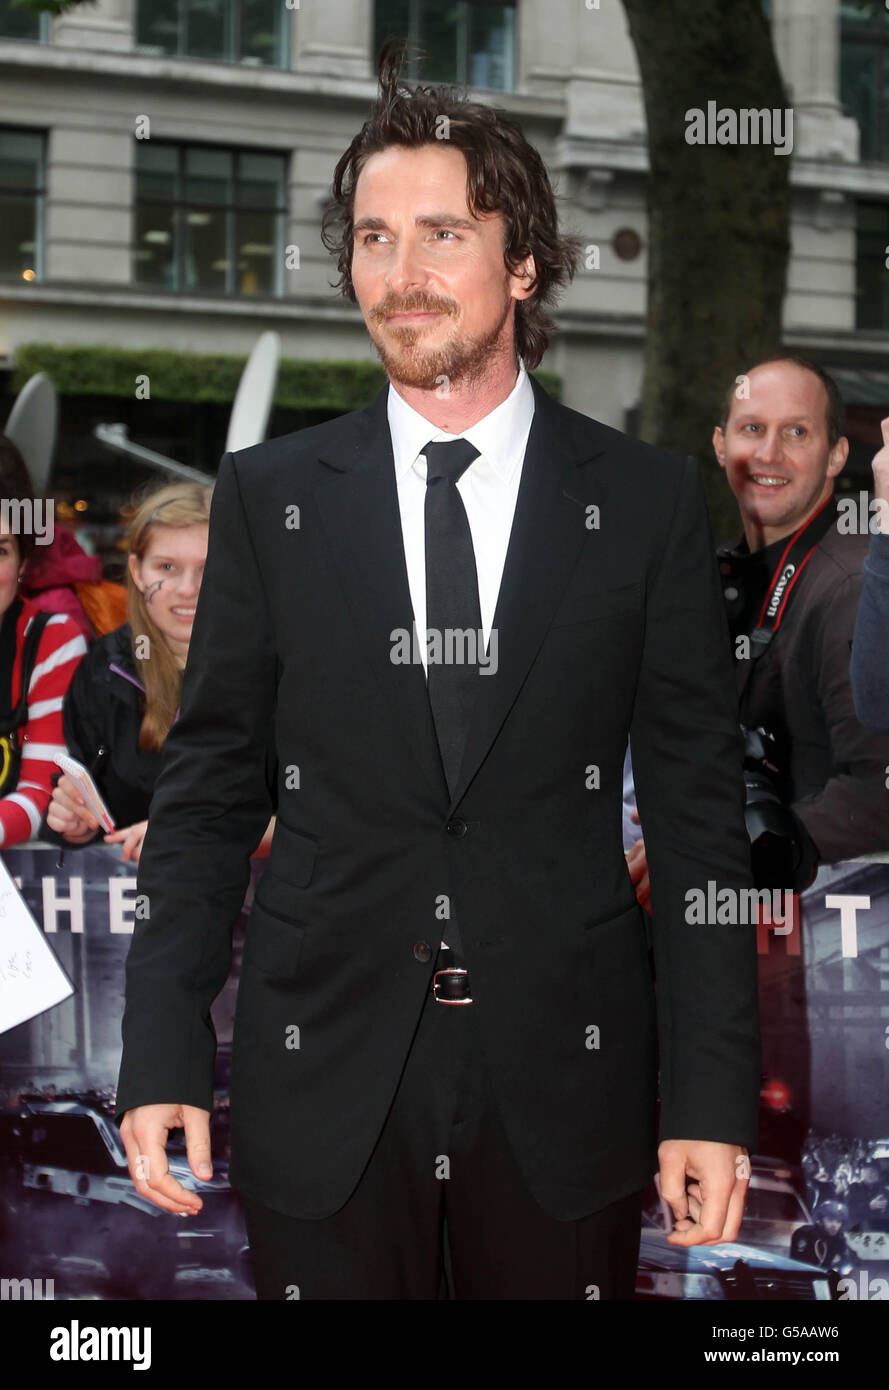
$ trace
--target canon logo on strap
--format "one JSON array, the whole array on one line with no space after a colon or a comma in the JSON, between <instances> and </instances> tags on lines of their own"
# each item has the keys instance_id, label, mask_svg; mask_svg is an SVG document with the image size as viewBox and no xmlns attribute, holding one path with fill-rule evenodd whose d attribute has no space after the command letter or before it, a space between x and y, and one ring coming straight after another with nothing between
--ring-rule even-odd
<instances>
[{"instance_id":1,"label":"canon logo on strap","mask_svg":"<svg viewBox=\"0 0 889 1390\"><path fill-rule=\"evenodd\" d=\"M784 568L778 581L774 589L768 609L768 616L773 617L777 611L784 591L789 581L796 571L796 566L792 563L788 563Z\"/></svg>"}]
</instances>

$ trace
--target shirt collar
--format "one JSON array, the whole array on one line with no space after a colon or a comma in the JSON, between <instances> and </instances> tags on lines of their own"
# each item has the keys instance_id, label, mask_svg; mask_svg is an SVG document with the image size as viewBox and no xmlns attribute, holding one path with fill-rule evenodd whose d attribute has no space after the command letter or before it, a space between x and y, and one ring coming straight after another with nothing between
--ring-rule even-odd
<instances>
[{"instance_id":1,"label":"shirt collar","mask_svg":"<svg viewBox=\"0 0 889 1390\"><path fill-rule=\"evenodd\" d=\"M787 537L781 538L752 552L743 533L733 545L724 546L719 549L720 556L724 555L726 559L749 565L766 567L770 564L776 562L787 543Z\"/></svg>"},{"instance_id":2,"label":"shirt collar","mask_svg":"<svg viewBox=\"0 0 889 1390\"><path fill-rule=\"evenodd\" d=\"M535 408L534 395L526 369L521 363L514 387L508 397L483 418L458 435L445 432L434 425L408 403L390 382L387 406L396 475L399 481L413 465L425 445L432 440L452 441L458 438L466 438L490 464L503 482L508 482L522 462L526 440Z\"/></svg>"}]
</instances>

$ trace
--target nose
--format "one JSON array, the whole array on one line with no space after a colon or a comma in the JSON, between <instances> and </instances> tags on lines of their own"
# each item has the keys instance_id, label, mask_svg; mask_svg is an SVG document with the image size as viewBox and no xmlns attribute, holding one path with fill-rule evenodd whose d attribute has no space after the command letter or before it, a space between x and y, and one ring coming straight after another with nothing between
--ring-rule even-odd
<instances>
[{"instance_id":1,"label":"nose","mask_svg":"<svg viewBox=\"0 0 889 1390\"><path fill-rule=\"evenodd\" d=\"M198 572L191 568L184 568L177 589L177 594L182 598L197 598L200 588L200 577Z\"/></svg>"},{"instance_id":2,"label":"nose","mask_svg":"<svg viewBox=\"0 0 889 1390\"><path fill-rule=\"evenodd\" d=\"M409 239L401 242L397 247L386 275L387 286L392 292L403 296L422 287L426 283L427 275L420 256L414 243Z\"/></svg>"},{"instance_id":3,"label":"nose","mask_svg":"<svg viewBox=\"0 0 889 1390\"><path fill-rule=\"evenodd\" d=\"M782 455L781 441L778 432L770 430L765 434L758 437L755 453L755 459L765 464L772 464L780 462Z\"/></svg>"}]
</instances>

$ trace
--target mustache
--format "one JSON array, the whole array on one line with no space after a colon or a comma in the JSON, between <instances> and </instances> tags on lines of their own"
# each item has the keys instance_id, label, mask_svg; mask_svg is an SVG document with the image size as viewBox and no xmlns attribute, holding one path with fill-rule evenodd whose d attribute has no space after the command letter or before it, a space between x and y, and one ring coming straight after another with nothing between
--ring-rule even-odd
<instances>
[{"instance_id":1,"label":"mustache","mask_svg":"<svg viewBox=\"0 0 889 1390\"><path fill-rule=\"evenodd\" d=\"M373 308L371 312L371 317L376 320L383 320L393 314L433 312L451 315L456 312L456 306L453 301L441 300L433 300L426 297L414 295L400 301L391 296L386 298Z\"/></svg>"}]
</instances>

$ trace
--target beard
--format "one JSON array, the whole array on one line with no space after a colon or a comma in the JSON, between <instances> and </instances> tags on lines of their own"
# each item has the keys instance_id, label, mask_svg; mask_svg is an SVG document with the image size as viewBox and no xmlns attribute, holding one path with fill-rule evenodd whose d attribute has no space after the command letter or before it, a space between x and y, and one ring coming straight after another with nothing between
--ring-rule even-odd
<instances>
[{"instance_id":1,"label":"beard","mask_svg":"<svg viewBox=\"0 0 889 1390\"><path fill-rule=\"evenodd\" d=\"M498 320L489 329L474 337L450 340L435 349L424 349L420 342L423 330L410 326L396 328L386 325L386 339L374 332L374 324L390 313L436 311L447 313L456 313L456 305L410 303L402 305L381 304L367 318L368 331L388 377L394 382L409 387L426 390L440 390L444 380L449 387L458 383L465 387L471 387L486 378L499 358L515 353L510 334L505 332L513 297L508 295Z\"/></svg>"}]
</instances>

